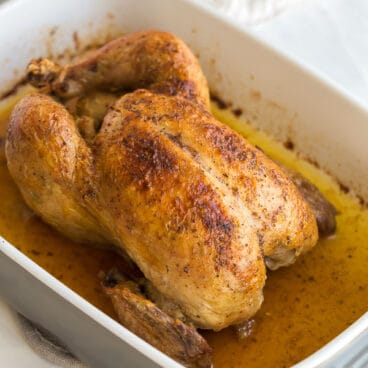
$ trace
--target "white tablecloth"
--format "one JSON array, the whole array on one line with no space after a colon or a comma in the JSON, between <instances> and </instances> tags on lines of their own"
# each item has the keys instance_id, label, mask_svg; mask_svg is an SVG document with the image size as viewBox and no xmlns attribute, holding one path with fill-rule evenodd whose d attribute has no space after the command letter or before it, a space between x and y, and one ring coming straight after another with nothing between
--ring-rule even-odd
<instances>
[{"instance_id":1,"label":"white tablecloth","mask_svg":"<svg viewBox=\"0 0 368 368\"><path fill-rule=\"evenodd\" d=\"M342 86L353 96L368 107L368 0L298 0L290 1L283 0L287 6L275 16L256 23L244 25L247 29L258 37L271 44L293 58L303 62ZM56 366L40 359L26 344L14 319L14 312L0 299L0 359L2 367L33 368L51 368ZM205 0L214 3L221 3L221 0ZM261 1L270 2L270 0L257 0Z\"/></svg>"}]
</instances>

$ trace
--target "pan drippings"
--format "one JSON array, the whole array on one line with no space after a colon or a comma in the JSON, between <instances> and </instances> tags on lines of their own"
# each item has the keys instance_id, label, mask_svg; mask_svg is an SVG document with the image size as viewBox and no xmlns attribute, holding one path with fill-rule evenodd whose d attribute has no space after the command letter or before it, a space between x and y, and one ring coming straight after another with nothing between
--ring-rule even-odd
<instances>
[{"instance_id":1,"label":"pan drippings","mask_svg":"<svg viewBox=\"0 0 368 368\"><path fill-rule=\"evenodd\" d=\"M336 235L320 240L320 244L290 267L268 272L268 277L264 293L264 303L255 317L256 324L253 333L246 339L239 342L230 328L217 333L205 333L205 337L213 348L213 359L216 367L242 367L245 363L249 367L278 367L289 366L308 356L333 338L364 313L368 304L368 270L366 266L368 259L368 211L360 206L357 200L342 192L336 182L319 170L268 138L237 119L229 112L220 110L213 104L213 112L217 118L244 134L250 142L259 146L269 155L286 165L299 171L316 185L338 210ZM60 235L42 222L26 207L8 172L1 142L5 135L8 116L17 96L6 104L2 103L0 117L0 234L37 263L76 292L109 315L115 318L110 301L102 292L98 275L100 271L116 267L122 269L126 267L124 261L113 252L76 244Z\"/></svg>"}]
</instances>

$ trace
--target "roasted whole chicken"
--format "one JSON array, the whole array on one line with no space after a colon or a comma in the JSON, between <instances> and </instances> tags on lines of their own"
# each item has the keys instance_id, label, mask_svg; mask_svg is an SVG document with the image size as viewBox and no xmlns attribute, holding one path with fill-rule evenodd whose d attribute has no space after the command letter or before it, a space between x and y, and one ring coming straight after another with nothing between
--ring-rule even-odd
<instances>
[{"instance_id":1,"label":"roasted whole chicken","mask_svg":"<svg viewBox=\"0 0 368 368\"><path fill-rule=\"evenodd\" d=\"M8 167L26 202L42 219L67 236L80 242L117 247L142 271L142 279L134 280L109 276L104 283L104 290L111 298L124 325L187 366L210 366L210 348L195 328L218 330L247 321L257 312L263 300L262 291L266 278L266 267L273 269L293 263L296 257L312 248L318 240L318 226L324 235L334 231L334 209L309 182L295 174L289 173L238 134L214 118L210 113L208 86L197 60L183 42L168 32L146 31L125 36L110 42L95 52L63 67L47 59L32 60L28 67L28 80L41 91L23 98L15 107L9 123L6 145Z\"/></svg>"}]
</instances>

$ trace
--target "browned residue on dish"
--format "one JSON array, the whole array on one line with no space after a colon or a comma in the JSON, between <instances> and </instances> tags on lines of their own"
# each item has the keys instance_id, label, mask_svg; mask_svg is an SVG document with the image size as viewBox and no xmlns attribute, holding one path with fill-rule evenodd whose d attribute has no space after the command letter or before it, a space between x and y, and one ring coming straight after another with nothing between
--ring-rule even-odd
<instances>
[{"instance_id":1,"label":"browned residue on dish","mask_svg":"<svg viewBox=\"0 0 368 368\"><path fill-rule=\"evenodd\" d=\"M291 139L292 138L288 138L283 144L285 148L289 150L293 150L295 148L295 144L294 143Z\"/></svg>"},{"instance_id":2,"label":"browned residue on dish","mask_svg":"<svg viewBox=\"0 0 368 368\"><path fill-rule=\"evenodd\" d=\"M74 31L73 34L73 39L75 50L78 52L80 49L80 43L79 36L77 31Z\"/></svg>"},{"instance_id":3,"label":"browned residue on dish","mask_svg":"<svg viewBox=\"0 0 368 368\"><path fill-rule=\"evenodd\" d=\"M210 95L211 101L215 102L220 109L225 109L229 108L230 104L231 103L226 102L214 92L211 92L211 97Z\"/></svg>"},{"instance_id":4,"label":"browned residue on dish","mask_svg":"<svg viewBox=\"0 0 368 368\"><path fill-rule=\"evenodd\" d=\"M240 117L243 113L242 109L240 108L234 108L233 107L232 112L236 117Z\"/></svg>"},{"instance_id":5,"label":"browned residue on dish","mask_svg":"<svg viewBox=\"0 0 368 368\"><path fill-rule=\"evenodd\" d=\"M350 188L344 184L342 182L338 181L338 186L339 184L340 190L344 193L348 193L350 192Z\"/></svg>"}]
</instances>

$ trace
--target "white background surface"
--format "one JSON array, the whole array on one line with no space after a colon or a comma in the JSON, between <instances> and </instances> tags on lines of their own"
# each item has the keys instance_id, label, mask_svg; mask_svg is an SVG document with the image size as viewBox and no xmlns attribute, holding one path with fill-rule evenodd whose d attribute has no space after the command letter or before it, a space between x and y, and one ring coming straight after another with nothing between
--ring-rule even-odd
<instances>
[{"instance_id":1,"label":"white background surface","mask_svg":"<svg viewBox=\"0 0 368 368\"><path fill-rule=\"evenodd\" d=\"M302 0L291 3L284 11L273 17L252 25L244 25L249 31L293 58L302 62L342 86L356 99L368 108L368 0ZM24 340L14 317L14 312L0 299L0 366L6 368L50 368L56 366L41 359L33 353Z\"/></svg>"}]
</instances>

